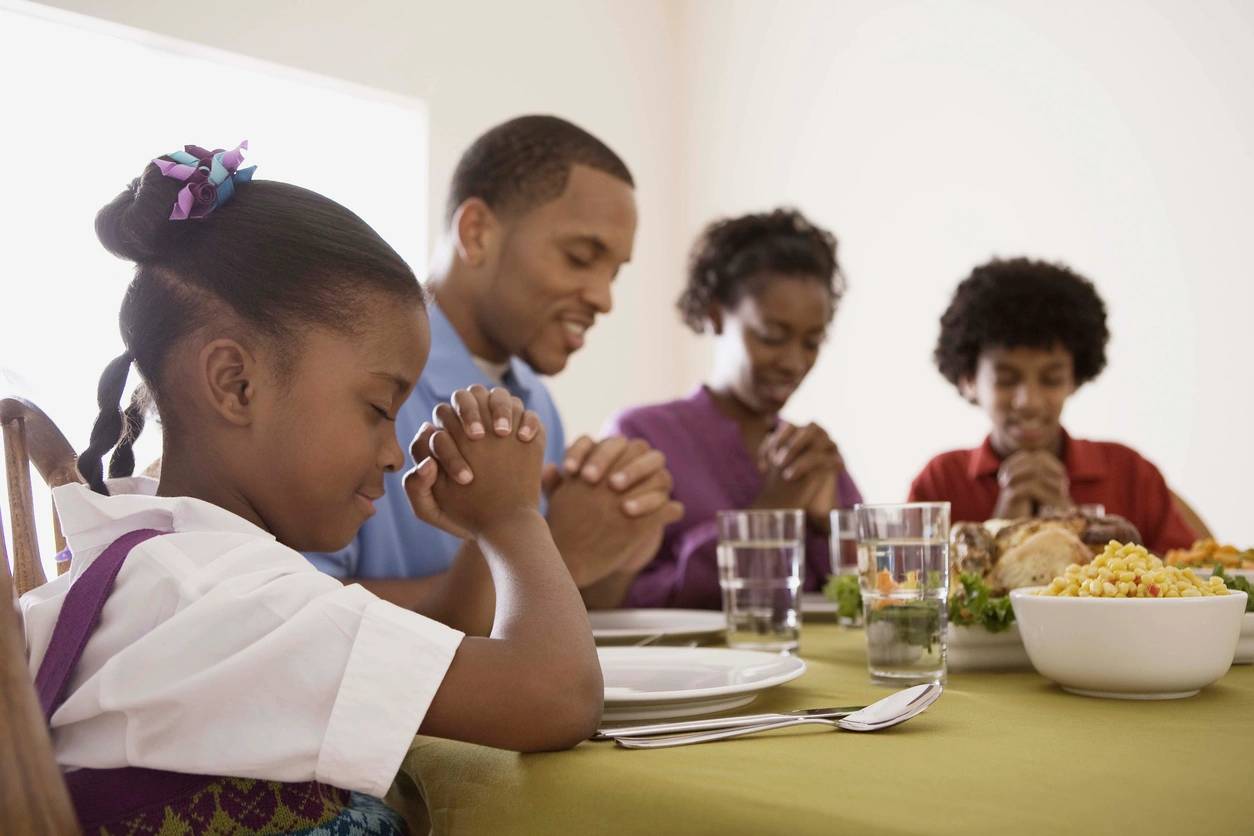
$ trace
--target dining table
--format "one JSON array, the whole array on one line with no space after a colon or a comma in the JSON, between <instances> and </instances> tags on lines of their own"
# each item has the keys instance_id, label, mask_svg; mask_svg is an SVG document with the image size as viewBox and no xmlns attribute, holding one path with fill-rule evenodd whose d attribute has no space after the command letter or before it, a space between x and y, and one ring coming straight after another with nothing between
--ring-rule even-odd
<instances>
[{"instance_id":1,"label":"dining table","mask_svg":"<svg viewBox=\"0 0 1254 836\"><path fill-rule=\"evenodd\" d=\"M1103 699L1071 695L1031 670L950 673L943 696L924 713L905 724L870 734L806 726L718 742L656 750L627 750L609 742L587 741L569 751L523 754L426 736L415 737L387 800L404 812L414 833L455 834L887 834L1120 834L1254 834L1254 807L1247 794L1254 768L1254 666L1240 665L1193 697L1173 700ZM799 654L808 667L800 678L765 691L739 714L869 703L891 692L869 681L862 630L808 619L801 629Z\"/></svg>"}]
</instances>

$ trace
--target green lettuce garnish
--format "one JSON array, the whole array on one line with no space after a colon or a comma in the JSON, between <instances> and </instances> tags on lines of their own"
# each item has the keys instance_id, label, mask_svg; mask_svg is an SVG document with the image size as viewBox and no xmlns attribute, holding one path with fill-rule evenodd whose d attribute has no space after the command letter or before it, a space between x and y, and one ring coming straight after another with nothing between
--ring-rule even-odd
<instances>
[{"instance_id":1,"label":"green lettuce garnish","mask_svg":"<svg viewBox=\"0 0 1254 836\"><path fill-rule=\"evenodd\" d=\"M1009 596L994 597L980 575L976 573L964 572L959 575L960 588L948 601L948 622L958 626L981 626L993 633L1003 632L1013 624L1015 619ZM824 590L824 596L836 603L838 616L845 618L855 618L863 611L858 577L854 575L837 575L829 578ZM1248 591L1249 585L1245 578L1225 579L1230 585L1234 581L1245 584Z\"/></svg>"},{"instance_id":2,"label":"green lettuce garnish","mask_svg":"<svg viewBox=\"0 0 1254 836\"><path fill-rule=\"evenodd\" d=\"M1006 631L1014 622L1015 618L1009 596L992 597L990 589L979 574L968 572L963 572L959 574L960 588L949 600L948 618L950 623L961 626L969 626L980 625L990 632L995 633Z\"/></svg>"},{"instance_id":3,"label":"green lettuce garnish","mask_svg":"<svg viewBox=\"0 0 1254 836\"><path fill-rule=\"evenodd\" d=\"M1222 566L1216 566L1214 570L1213 575L1220 578L1228 589L1236 591L1242 591L1247 593L1247 599L1245 609L1247 613L1254 612L1254 585L1251 585L1248 579L1240 575L1230 577L1226 575Z\"/></svg>"},{"instance_id":4,"label":"green lettuce garnish","mask_svg":"<svg viewBox=\"0 0 1254 836\"><path fill-rule=\"evenodd\" d=\"M856 619L861 613L862 607L858 576L853 574L834 575L829 578L824 590L824 596L836 603L838 618Z\"/></svg>"}]
</instances>

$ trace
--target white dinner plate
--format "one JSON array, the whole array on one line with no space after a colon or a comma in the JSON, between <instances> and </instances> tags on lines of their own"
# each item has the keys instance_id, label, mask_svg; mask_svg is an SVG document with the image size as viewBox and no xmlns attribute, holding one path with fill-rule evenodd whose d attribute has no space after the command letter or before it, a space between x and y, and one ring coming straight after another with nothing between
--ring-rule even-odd
<instances>
[{"instance_id":1,"label":"white dinner plate","mask_svg":"<svg viewBox=\"0 0 1254 836\"><path fill-rule=\"evenodd\" d=\"M655 647L604 647L598 649L605 684L605 704L603 718L608 721L650 720L697 715L738 708L751 702L762 691L799 677L807 667L797 656L720 648Z\"/></svg>"},{"instance_id":2,"label":"white dinner plate","mask_svg":"<svg viewBox=\"0 0 1254 836\"><path fill-rule=\"evenodd\" d=\"M1248 612L1243 616L1242 628L1234 658L1234 664L1254 664L1254 612Z\"/></svg>"},{"instance_id":3,"label":"white dinner plate","mask_svg":"<svg viewBox=\"0 0 1254 836\"><path fill-rule=\"evenodd\" d=\"M957 626L951 623L947 627L946 666L951 672L1013 670L1033 670L1023 644L1022 637L1017 624L1012 623L1007 630L997 633L990 632L981 626Z\"/></svg>"},{"instance_id":4,"label":"white dinner plate","mask_svg":"<svg viewBox=\"0 0 1254 836\"><path fill-rule=\"evenodd\" d=\"M661 640L668 638L699 636L723 632L726 628L726 620L722 611L708 610L658 609L593 610L589 614L594 639L601 641L615 641L652 639Z\"/></svg>"}]
</instances>

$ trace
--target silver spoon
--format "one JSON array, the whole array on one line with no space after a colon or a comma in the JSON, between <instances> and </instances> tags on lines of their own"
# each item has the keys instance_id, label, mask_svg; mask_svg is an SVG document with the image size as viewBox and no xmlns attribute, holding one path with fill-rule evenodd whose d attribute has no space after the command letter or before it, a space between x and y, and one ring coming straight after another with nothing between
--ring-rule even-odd
<instances>
[{"instance_id":1,"label":"silver spoon","mask_svg":"<svg viewBox=\"0 0 1254 836\"><path fill-rule=\"evenodd\" d=\"M835 720L808 716L792 717L750 726L691 734L650 737L621 737L615 739L616 744L624 748L639 749L666 748L720 740L751 734L803 725L821 725L853 731L876 731L902 723L921 713L939 698L944 689L938 682L915 686L895 693L853 714Z\"/></svg>"}]
</instances>

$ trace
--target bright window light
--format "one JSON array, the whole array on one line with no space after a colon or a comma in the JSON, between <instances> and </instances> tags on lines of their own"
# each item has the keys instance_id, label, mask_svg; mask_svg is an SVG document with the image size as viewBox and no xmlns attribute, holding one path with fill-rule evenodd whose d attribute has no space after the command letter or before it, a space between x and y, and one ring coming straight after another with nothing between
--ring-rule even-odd
<instances>
[{"instance_id":1,"label":"bright window light","mask_svg":"<svg viewBox=\"0 0 1254 836\"><path fill-rule=\"evenodd\" d=\"M122 351L116 315L132 266L105 253L94 235L93 216L155 157L189 144L228 149L245 138L251 143L246 164L258 164L257 179L285 180L314 190L345 204L372 225L420 274L426 261L427 118L423 103L69 14L10 4L0 10L0 75L6 128L0 132L0 156L4 170L0 214L4 256L0 272L0 392L24 396L45 409L78 451L85 447L97 411L94 388L106 363ZM41 550L51 578L52 538L50 499L33 470ZM136 448L138 471L159 455L159 430L151 420ZM12 530L5 486L0 484L6 540Z\"/></svg>"}]
</instances>

